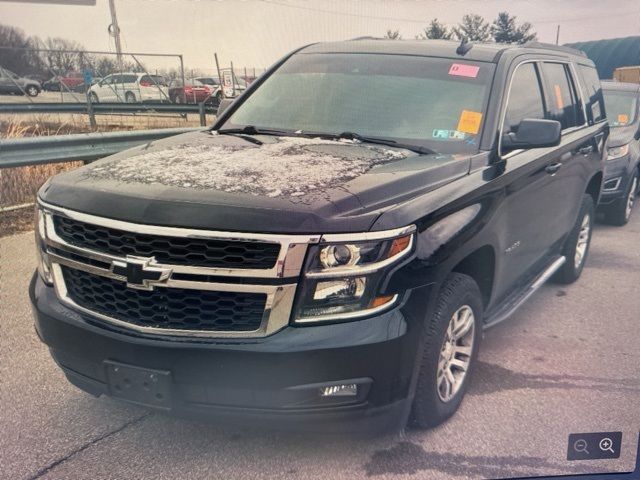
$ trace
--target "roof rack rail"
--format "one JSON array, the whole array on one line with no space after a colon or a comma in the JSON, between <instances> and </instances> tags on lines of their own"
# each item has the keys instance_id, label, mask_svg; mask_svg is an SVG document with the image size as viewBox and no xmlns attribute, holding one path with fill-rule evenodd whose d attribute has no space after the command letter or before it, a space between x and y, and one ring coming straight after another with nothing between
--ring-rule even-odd
<instances>
[{"instance_id":1,"label":"roof rack rail","mask_svg":"<svg viewBox=\"0 0 640 480\"><path fill-rule=\"evenodd\" d=\"M528 42L523 45L524 47L535 48L542 48L546 49L559 51L576 55L587 57L587 55L581 50L576 49L571 47L541 42L533 41L532 42Z\"/></svg>"}]
</instances>

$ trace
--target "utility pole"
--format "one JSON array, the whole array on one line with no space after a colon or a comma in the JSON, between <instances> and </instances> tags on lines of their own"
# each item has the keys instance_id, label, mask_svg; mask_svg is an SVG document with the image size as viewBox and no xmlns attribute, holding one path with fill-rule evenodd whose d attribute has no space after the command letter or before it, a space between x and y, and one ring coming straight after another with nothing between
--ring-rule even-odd
<instances>
[{"instance_id":1,"label":"utility pole","mask_svg":"<svg viewBox=\"0 0 640 480\"><path fill-rule=\"evenodd\" d=\"M560 26L558 23L557 27L556 38L556 45L559 45Z\"/></svg>"},{"instance_id":2,"label":"utility pole","mask_svg":"<svg viewBox=\"0 0 640 480\"><path fill-rule=\"evenodd\" d=\"M111 23L108 28L109 34L114 37L117 56L118 65L121 66L122 62L122 52L120 34L120 29L118 23L116 12L115 4L115 0L109 0L109 5L111 17Z\"/></svg>"}]
</instances>

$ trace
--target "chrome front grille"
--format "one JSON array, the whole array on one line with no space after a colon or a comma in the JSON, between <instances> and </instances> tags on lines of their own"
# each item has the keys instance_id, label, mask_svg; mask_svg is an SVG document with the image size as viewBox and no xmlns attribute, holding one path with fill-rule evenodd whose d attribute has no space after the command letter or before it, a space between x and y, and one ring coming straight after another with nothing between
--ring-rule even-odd
<instances>
[{"instance_id":1,"label":"chrome front grille","mask_svg":"<svg viewBox=\"0 0 640 480\"><path fill-rule=\"evenodd\" d=\"M273 242L245 241L151 235L121 230L79 221L55 214L53 220L57 234L70 244L115 255L128 255L144 257L153 256L158 263L209 267L232 268L253 268L270 269L276 264L281 244Z\"/></svg>"},{"instance_id":2,"label":"chrome front grille","mask_svg":"<svg viewBox=\"0 0 640 480\"><path fill-rule=\"evenodd\" d=\"M63 303L104 322L149 334L221 338L238 337L262 337L273 333L288 325L298 279L308 245L320 241L318 236L297 235L293 236L212 231L134 224L81 213L41 203L44 220L44 240L57 295ZM207 252L206 256L189 257L193 253ZM225 255L235 255L234 260L224 259Z\"/></svg>"}]
</instances>

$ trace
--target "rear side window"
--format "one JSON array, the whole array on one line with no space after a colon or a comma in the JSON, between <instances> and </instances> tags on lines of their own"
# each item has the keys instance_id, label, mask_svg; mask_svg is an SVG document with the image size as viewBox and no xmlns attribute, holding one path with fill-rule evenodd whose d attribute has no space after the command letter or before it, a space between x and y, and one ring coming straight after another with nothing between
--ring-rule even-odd
<instances>
[{"instance_id":1,"label":"rear side window","mask_svg":"<svg viewBox=\"0 0 640 480\"><path fill-rule=\"evenodd\" d=\"M547 88L548 119L560 121L563 130L582 124L581 120L579 117L577 97L566 65L561 63L543 63L543 69L546 80Z\"/></svg>"},{"instance_id":2,"label":"rear side window","mask_svg":"<svg viewBox=\"0 0 640 480\"><path fill-rule=\"evenodd\" d=\"M164 77L159 75L145 75L140 78L140 84L145 84L151 86L167 86L167 83Z\"/></svg>"},{"instance_id":3,"label":"rear side window","mask_svg":"<svg viewBox=\"0 0 640 480\"><path fill-rule=\"evenodd\" d=\"M136 75L122 75L120 82L123 83L135 83L137 79Z\"/></svg>"},{"instance_id":4,"label":"rear side window","mask_svg":"<svg viewBox=\"0 0 640 480\"><path fill-rule=\"evenodd\" d=\"M537 68L534 63L525 63L518 67L513 75L505 117L503 133L516 132L521 121L525 119L544 119L545 117L543 100Z\"/></svg>"},{"instance_id":5,"label":"rear side window","mask_svg":"<svg viewBox=\"0 0 640 480\"><path fill-rule=\"evenodd\" d=\"M583 65L579 65L579 69L582 75L584 81L584 85L586 100L585 98L587 112L591 117L591 122L597 122L603 120L605 117L605 110L602 90L597 71L594 67Z\"/></svg>"}]
</instances>

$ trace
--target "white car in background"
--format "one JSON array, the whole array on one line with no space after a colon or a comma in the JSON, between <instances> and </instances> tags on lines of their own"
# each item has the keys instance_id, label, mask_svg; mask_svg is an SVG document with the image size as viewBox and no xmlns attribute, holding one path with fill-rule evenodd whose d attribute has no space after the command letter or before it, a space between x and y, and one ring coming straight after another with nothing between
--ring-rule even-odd
<instances>
[{"instance_id":1,"label":"white car in background","mask_svg":"<svg viewBox=\"0 0 640 480\"><path fill-rule=\"evenodd\" d=\"M163 76L132 72L125 72L106 76L89 88L89 98L92 103L105 102L124 102L128 103L145 102L168 102L169 100L167 81Z\"/></svg>"}]
</instances>

